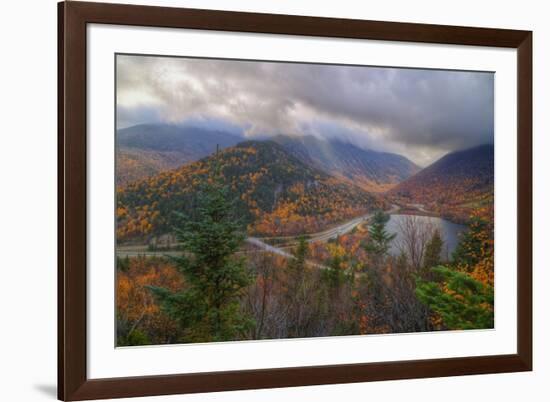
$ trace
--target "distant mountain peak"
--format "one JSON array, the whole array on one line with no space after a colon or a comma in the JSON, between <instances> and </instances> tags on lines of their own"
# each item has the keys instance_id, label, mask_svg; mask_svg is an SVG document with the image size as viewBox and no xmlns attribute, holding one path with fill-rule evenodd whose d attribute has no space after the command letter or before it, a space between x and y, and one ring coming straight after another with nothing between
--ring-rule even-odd
<instances>
[{"instance_id":1,"label":"distant mountain peak","mask_svg":"<svg viewBox=\"0 0 550 402\"><path fill-rule=\"evenodd\" d=\"M142 124L118 130L116 135L117 151L117 184L122 185L132 181L153 175L161 171L176 168L186 163L192 162L212 154L217 148L222 149L236 144L242 140L240 136L216 130L190 126L184 126L172 124Z\"/></svg>"},{"instance_id":2,"label":"distant mountain peak","mask_svg":"<svg viewBox=\"0 0 550 402\"><path fill-rule=\"evenodd\" d=\"M460 220L465 220L471 209L492 201L494 182L494 146L490 143L448 153L433 163L390 190L389 195L395 197L403 202L417 203L424 204L426 209Z\"/></svg>"},{"instance_id":3,"label":"distant mountain peak","mask_svg":"<svg viewBox=\"0 0 550 402\"><path fill-rule=\"evenodd\" d=\"M117 184L124 184L140 178L148 177L160 171L176 168L186 163L195 161L213 154L218 147L220 150L240 144L271 142L277 144L302 163L359 186L368 191L381 192L389 189L418 171L418 167L405 157L395 154L364 149L339 138L326 139L311 135L299 136L281 135L255 139L248 139L232 133L190 125L162 124L142 124L118 130L117 135Z\"/></svg>"},{"instance_id":4,"label":"distant mountain peak","mask_svg":"<svg viewBox=\"0 0 550 402\"><path fill-rule=\"evenodd\" d=\"M159 151L182 152L191 153L197 151L203 152L213 148L215 151L216 143L221 147L231 146L234 145L242 139L240 136L230 133L213 129L209 129L193 126L170 124L142 124L117 130L117 145L124 148L133 148Z\"/></svg>"}]
</instances>

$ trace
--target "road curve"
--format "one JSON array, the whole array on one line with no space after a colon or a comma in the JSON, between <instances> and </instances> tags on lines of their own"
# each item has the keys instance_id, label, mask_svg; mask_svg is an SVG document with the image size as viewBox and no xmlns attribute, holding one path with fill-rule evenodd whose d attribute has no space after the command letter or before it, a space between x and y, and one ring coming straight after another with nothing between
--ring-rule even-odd
<instances>
[{"instance_id":1,"label":"road curve","mask_svg":"<svg viewBox=\"0 0 550 402\"><path fill-rule=\"evenodd\" d=\"M279 248L270 245L257 238L253 237L249 237L244 240L251 244L268 252L288 258L292 259L296 257L295 256ZM326 269L327 267L309 260L304 261L307 265L322 269Z\"/></svg>"},{"instance_id":2,"label":"road curve","mask_svg":"<svg viewBox=\"0 0 550 402\"><path fill-rule=\"evenodd\" d=\"M325 242L350 232L361 223L370 219L373 214L371 213L350 220L330 229L317 233L308 235L307 242ZM128 246L121 248L117 248L117 255L120 257L131 257L140 255L145 256L177 255L182 252L174 251L151 251L146 249L146 246ZM292 254L282 249L264 242L261 238L253 237L248 237L244 240L250 244L268 252L288 258L295 258ZM399 210L399 206L393 204L391 209L385 212L391 214L395 213ZM310 261L306 261L306 264L320 268L325 268L327 267Z\"/></svg>"},{"instance_id":3,"label":"road curve","mask_svg":"<svg viewBox=\"0 0 550 402\"><path fill-rule=\"evenodd\" d=\"M319 233L309 235L307 242L324 242L350 232L359 224L370 219L373 214L371 213L355 218L336 227ZM268 252L269 252L288 258L294 258L293 255L282 249L268 244L256 237L247 237L245 241ZM391 209L385 212L389 214L395 213L399 210L399 206L393 204ZM306 261L307 264L313 266L323 269L327 267L310 261Z\"/></svg>"},{"instance_id":4,"label":"road curve","mask_svg":"<svg viewBox=\"0 0 550 402\"><path fill-rule=\"evenodd\" d=\"M258 247L266 251L288 258L292 258L295 257L291 254L279 248L270 245L255 237L248 237L244 240L248 243Z\"/></svg>"}]
</instances>

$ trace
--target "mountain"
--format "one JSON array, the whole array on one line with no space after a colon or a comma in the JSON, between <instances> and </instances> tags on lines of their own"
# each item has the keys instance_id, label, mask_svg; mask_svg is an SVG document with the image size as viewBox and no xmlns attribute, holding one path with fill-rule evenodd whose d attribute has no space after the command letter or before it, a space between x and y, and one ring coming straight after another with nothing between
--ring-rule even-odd
<instances>
[{"instance_id":1,"label":"mountain","mask_svg":"<svg viewBox=\"0 0 550 402\"><path fill-rule=\"evenodd\" d=\"M169 232L173 226L173 211L192 213L196 192L218 172L222 182L229 187L238 214L248 226L249 233L275 236L294 235L301 233L313 233L323 230L329 225L361 215L375 208L385 206L381 200L359 187L337 178L300 160L278 143L271 141L246 141L229 148L223 149L219 153L145 179L130 183L125 188L119 188L117 195L118 238L124 240L144 238Z\"/></svg>"},{"instance_id":2,"label":"mountain","mask_svg":"<svg viewBox=\"0 0 550 402\"><path fill-rule=\"evenodd\" d=\"M186 163L196 161L215 152L217 146L221 149L233 146L244 139L241 136L224 131L214 130L191 126L182 126L166 124L142 124L117 131L117 185L123 185L136 180L148 177L165 170L176 168ZM280 135L266 139L277 142L298 159L316 168L342 178L362 187L368 191L379 192L385 191L417 172L419 168L406 158L400 155L363 149L349 143L338 140L323 140L312 136L294 137Z\"/></svg>"},{"instance_id":3,"label":"mountain","mask_svg":"<svg viewBox=\"0 0 550 402\"><path fill-rule=\"evenodd\" d=\"M494 173L494 147L491 143L464 150L449 153L408 179L399 184L388 193L394 199L403 203L415 203L424 204L425 209L439 213L456 221L463 221L473 209L493 201Z\"/></svg>"},{"instance_id":4,"label":"mountain","mask_svg":"<svg viewBox=\"0 0 550 402\"><path fill-rule=\"evenodd\" d=\"M166 124L142 124L118 130L116 138L117 148L117 184L121 185L156 174L161 171L176 168L186 163L198 160L215 152L217 146L222 149L234 145L242 140L239 136L223 131L211 130L190 126L182 126Z\"/></svg>"},{"instance_id":5,"label":"mountain","mask_svg":"<svg viewBox=\"0 0 550 402\"><path fill-rule=\"evenodd\" d=\"M320 169L348 180L362 187L368 191L379 192L385 191L416 173L419 169L415 164L403 156L391 153L363 149L349 143L338 140L322 140L313 136L293 137L280 135L273 138L274 141L280 144L296 157Z\"/></svg>"}]
</instances>

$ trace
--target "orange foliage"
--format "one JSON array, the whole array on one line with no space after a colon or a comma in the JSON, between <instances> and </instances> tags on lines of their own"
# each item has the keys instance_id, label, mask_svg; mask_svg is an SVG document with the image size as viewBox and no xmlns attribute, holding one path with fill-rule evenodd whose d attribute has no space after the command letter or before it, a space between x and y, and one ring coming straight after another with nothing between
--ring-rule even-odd
<instances>
[{"instance_id":1,"label":"orange foliage","mask_svg":"<svg viewBox=\"0 0 550 402\"><path fill-rule=\"evenodd\" d=\"M154 333L169 334L174 332L176 328L173 322L160 311L152 294L146 287L151 286L158 286L173 290L180 289L183 285L181 276L173 266L160 258L153 258L139 257L126 260L128 265L124 270L117 269L116 296L117 317L128 323L131 328L139 328L148 333Z\"/></svg>"},{"instance_id":2,"label":"orange foliage","mask_svg":"<svg viewBox=\"0 0 550 402\"><path fill-rule=\"evenodd\" d=\"M471 276L475 279L487 285L494 287L494 238L493 229L494 211L492 205L490 207L479 208L473 212L472 217L477 217L482 218L485 222L489 222L489 225L487 229L477 233L478 239L481 243L481 249L478 255L473 256L480 261L475 266L470 268Z\"/></svg>"}]
</instances>

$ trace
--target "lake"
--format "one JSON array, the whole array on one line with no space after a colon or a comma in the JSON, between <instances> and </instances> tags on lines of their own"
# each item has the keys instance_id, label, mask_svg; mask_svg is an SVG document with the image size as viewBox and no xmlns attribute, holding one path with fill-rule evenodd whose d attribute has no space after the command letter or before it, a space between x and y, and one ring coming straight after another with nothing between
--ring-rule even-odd
<instances>
[{"instance_id":1,"label":"lake","mask_svg":"<svg viewBox=\"0 0 550 402\"><path fill-rule=\"evenodd\" d=\"M442 258L447 259L451 257L453 252L457 246L459 241L459 234L465 230L467 226L454 223L438 217L423 216L415 215L413 218L418 225L430 226L434 228L438 228L444 241L444 244L442 252ZM398 244L404 239L400 229L406 219L410 219L411 215L394 214L390 216L390 219L386 226L386 230L390 233L396 233L396 237L392 243L390 253L397 256L400 252Z\"/></svg>"}]
</instances>

